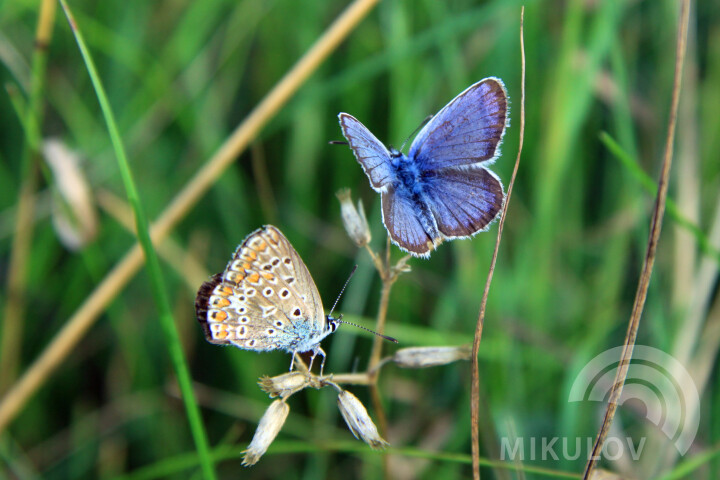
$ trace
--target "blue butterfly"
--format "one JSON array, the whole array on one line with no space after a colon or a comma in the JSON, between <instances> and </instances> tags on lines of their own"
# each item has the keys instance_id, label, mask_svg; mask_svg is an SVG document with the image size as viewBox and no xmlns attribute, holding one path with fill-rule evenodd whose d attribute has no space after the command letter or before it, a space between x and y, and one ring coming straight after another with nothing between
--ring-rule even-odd
<instances>
[{"instance_id":1,"label":"blue butterfly","mask_svg":"<svg viewBox=\"0 0 720 480\"><path fill-rule=\"evenodd\" d=\"M339 121L345 138L369 179L373 189L381 194L383 221L394 244L415 256L425 257L445 239L466 238L486 229L497 217L503 205L505 196L500 179L486 167L492 164L500 154L500 145L509 121L507 92L502 80L491 77L475 83L452 100L422 128L412 143L408 155L382 143L359 121L347 113L339 113Z\"/></svg>"}]
</instances>

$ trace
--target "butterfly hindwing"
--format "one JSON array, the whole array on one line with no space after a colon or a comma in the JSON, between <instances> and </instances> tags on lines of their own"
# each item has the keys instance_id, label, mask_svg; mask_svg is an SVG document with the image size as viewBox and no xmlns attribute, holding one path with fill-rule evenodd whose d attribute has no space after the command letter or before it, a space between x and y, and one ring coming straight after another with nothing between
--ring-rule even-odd
<instances>
[{"instance_id":1,"label":"butterfly hindwing","mask_svg":"<svg viewBox=\"0 0 720 480\"><path fill-rule=\"evenodd\" d=\"M444 237L449 238L468 237L485 230L497 216L501 209L504 201L504 194L501 182L493 173L482 167L473 169L446 169L436 175L430 175L426 180L426 185L424 197L433 214L438 229Z\"/></svg>"},{"instance_id":2,"label":"butterfly hindwing","mask_svg":"<svg viewBox=\"0 0 720 480\"><path fill-rule=\"evenodd\" d=\"M222 283L222 274L214 274L210 280L202 284L198 291L195 302L196 314L197 318L200 323L206 338L209 342L219 344L229 344L229 342L223 339L219 339L214 338L212 330L210 326L209 311L212 307L210 303L214 292L215 288Z\"/></svg>"},{"instance_id":3,"label":"butterfly hindwing","mask_svg":"<svg viewBox=\"0 0 720 480\"><path fill-rule=\"evenodd\" d=\"M427 256L431 250L441 239L433 220L432 215L426 204L413 197L411 192L401 187L397 192L391 186L388 191L382 194L382 205L383 221L390 235L393 242L401 248L416 256Z\"/></svg>"},{"instance_id":4,"label":"butterfly hindwing","mask_svg":"<svg viewBox=\"0 0 720 480\"><path fill-rule=\"evenodd\" d=\"M351 115L341 112L338 116L344 137L346 138L356 158L368 177L373 188L377 191L382 192L395 181L396 174L390 163L391 155L387 148L360 122Z\"/></svg>"},{"instance_id":5,"label":"butterfly hindwing","mask_svg":"<svg viewBox=\"0 0 720 480\"><path fill-rule=\"evenodd\" d=\"M426 171L430 171L450 167L461 167L485 162L489 163L499 156L499 150L508 120L508 101L505 86L500 79L490 77L477 82L458 95L430 120L416 137L411 146L408 156L414 159L420 168Z\"/></svg>"}]
</instances>

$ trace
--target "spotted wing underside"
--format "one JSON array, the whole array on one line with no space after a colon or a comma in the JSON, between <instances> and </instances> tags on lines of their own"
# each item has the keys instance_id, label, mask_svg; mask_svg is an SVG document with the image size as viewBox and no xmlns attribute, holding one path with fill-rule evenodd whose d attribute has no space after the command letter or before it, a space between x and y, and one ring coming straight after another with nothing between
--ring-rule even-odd
<instances>
[{"instance_id":1,"label":"spotted wing underside","mask_svg":"<svg viewBox=\"0 0 720 480\"><path fill-rule=\"evenodd\" d=\"M233 257L222 274L215 275L200 287L196 300L196 313L208 341L215 344L226 345L232 344L244 349L260 351L278 349L293 350L295 345L316 331L322 331L325 325L320 296L307 268L291 244L277 228L269 225L250 234L237 249Z\"/></svg>"}]
</instances>

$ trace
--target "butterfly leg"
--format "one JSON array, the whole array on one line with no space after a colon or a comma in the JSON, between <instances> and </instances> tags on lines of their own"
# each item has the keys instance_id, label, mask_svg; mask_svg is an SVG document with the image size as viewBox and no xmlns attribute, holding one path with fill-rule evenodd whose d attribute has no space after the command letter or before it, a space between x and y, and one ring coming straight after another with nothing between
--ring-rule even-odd
<instances>
[{"instance_id":1,"label":"butterfly leg","mask_svg":"<svg viewBox=\"0 0 720 480\"><path fill-rule=\"evenodd\" d=\"M323 358L322 359L320 370L320 376L324 375L323 374L324 367L326 358L326 355L324 351L321 347L317 346L313 351L313 354L311 358L310 366L309 371L312 367L312 364L315 358L318 354L321 354Z\"/></svg>"},{"instance_id":2,"label":"butterfly leg","mask_svg":"<svg viewBox=\"0 0 720 480\"><path fill-rule=\"evenodd\" d=\"M289 371L292 372L294 364L294 360L297 352L295 351L293 351L291 357L291 362Z\"/></svg>"}]
</instances>

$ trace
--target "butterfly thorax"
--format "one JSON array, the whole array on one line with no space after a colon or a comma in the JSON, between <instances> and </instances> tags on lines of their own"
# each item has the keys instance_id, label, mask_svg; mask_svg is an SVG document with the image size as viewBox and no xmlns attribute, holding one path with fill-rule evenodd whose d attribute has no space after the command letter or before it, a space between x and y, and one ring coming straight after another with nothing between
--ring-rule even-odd
<instances>
[{"instance_id":1,"label":"butterfly thorax","mask_svg":"<svg viewBox=\"0 0 720 480\"><path fill-rule=\"evenodd\" d=\"M334 318L326 316L324 322L317 321L313 322L307 321L298 323L294 326L291 337L288 338L288 341L278 345L278 348L283 349L290 353L295 351L300 352L304 352L314 350L324 338L334 332L337 328L338 324ZM321 328L316 327L321 324Z\"/></svg>"},{"instance_id":2,"label":"butterfly thorax","mask_svg":"<svg viewBox=\"0 0 720 480\"><path fill-rule=\"evenodd\" d=\"M391 164L395 171L397 181L395 186L395 190L404 190L415 195L421 195L424 190L424 173L419 167L417 162L413 161L407 156L401 152L392 147L390 148L391 158Z\"/></svg>"}]
</instances>

